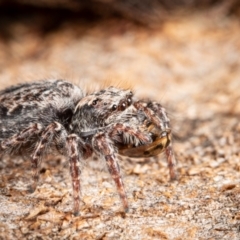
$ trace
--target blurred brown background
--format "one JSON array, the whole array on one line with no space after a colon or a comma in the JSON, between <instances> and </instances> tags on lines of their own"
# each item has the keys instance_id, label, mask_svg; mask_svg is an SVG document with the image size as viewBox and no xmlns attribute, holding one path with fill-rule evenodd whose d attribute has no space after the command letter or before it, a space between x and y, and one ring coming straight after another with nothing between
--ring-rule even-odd
<instances>
[{"instance_id":1,"label":"blurred brown background","mask_svg":"<svg viewBox=\"0 0 240 240\"><path fill-rule=\"evenodd\" d=\"M54 0L48 1L20 0L0 1L0 88L22 82L53 78L65 78L89 90L106 86L110 84L124 87L131 86L138 96L158 100L168 109L175 135L174 147L178 163L179 182L168 183L169 176L164 158L132 160L128 159L120 160L121 167L130 205L130 211L125 215L121 213L121 204L112 181L101 160L91 160L85 163L82 179L82 202L81 216L75 218L71 214L71 184L66 160L53 156L43 161L41 168L41 184L35 193L29 195L26 190L31 178L30 162L26 159L4 157L0 162L0 239L240 239L240 165L239 161L240 133L240 1L156 0L103 0L79 1Z\"/></svg>"}]
</instances>

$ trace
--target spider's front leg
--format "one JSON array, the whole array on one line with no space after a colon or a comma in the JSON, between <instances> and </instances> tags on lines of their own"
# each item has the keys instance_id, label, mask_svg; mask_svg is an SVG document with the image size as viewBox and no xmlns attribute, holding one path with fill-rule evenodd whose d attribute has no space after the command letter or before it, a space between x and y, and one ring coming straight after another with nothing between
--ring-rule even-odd
<instances>
[{"instance_id":1,"label":"spider's front leg","mask_svg":"<svg viewBox=\"0 0 240 240\"><path fill-rule=\"evenodd\" d=\"M82 158L83 154L81 150L84 143L81 140L77 135L73 134L72 134L67 137L67 149L69 161L70 172L72 180L73 196L74 205L73 208L74 215L76 216L79 214L80 202L80 172L81 174L80 165L80 159Z\"/></svg>"},{"instance_id":2,"label":"spider's front leg","mask_svg":"<svg viewBox=\"0 0 240 240\"><path fill-rule=\"evenodd\" d=\"M148 109L150 109L150 113L155 112L158 117L157 122L156 122L159 127L167 132L168 134L169 143L165 150L165 153L167 160L169 171L170 176L170 180L172 181L177 179L176 169L176 161L175 156L173 151L172 142L172 134L169 123L170 121L167 115L165 108L162 107L159 103L155 102L152 102L148 104ZM152 114L149 115L152 116Z\"/></svg>"},{"instance_id":3,"label":"spider's front leg","mask_svg":"<svg viewBox=\"0 0 240 240\"><path fill-rule=\"evenodd\" d=\"M153 123L160 129L162 133L167 135L168 139L168 144L164 151L166 156L169 170L170 178L171 181L176 180L177 176L175 167L176 165L176 161L172 146L172 135L169 123L170 121L167 115L165 108L161 106L162 105L156 102L152 102L146 103L136 102L135 105L136 108L144 112L145 116L149 119L149 121Z\"/></svg>"},{"instance_id":4,"label":"spider's front leg","mask_svg":"<svg viewBox=\"0 0 240 240\"><path fill-rule=\"evenodd\" d=\"M175 168L176 164L176 161L175 156L173 152L172 144L170 143L166 149L165 150L165 154L167 158L168 165L170 177L170 180L173 181L177 179L177 176Z\"/></svg>"},{"instance_id":5,"label":"spider's front leg","mask_svg":"<svg viewBox=\"0 0 240 240\"><path fill-rule=\"evenodd\" d=\"M115 154L114 146L111 140L108 135L105 135L104 133L100 133L96 135L95 135L92 141L93 146L94 150L100 154L105 160L107 164L108 169L115 183L120 197L125 211L127 212L128 210L128 203L126 193L125 191L123 182L120 174L120 170Z\"/></svg>"}]
</instances>

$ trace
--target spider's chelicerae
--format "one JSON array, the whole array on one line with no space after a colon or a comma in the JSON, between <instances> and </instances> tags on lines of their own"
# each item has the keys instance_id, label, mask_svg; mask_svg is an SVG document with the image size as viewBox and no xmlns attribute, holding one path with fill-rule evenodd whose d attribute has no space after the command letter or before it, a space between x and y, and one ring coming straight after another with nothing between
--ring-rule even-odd
<instances>
[{"instance_id":1,"label":"spider's chelicerae","mask_svg":"<svg viewBox=\"0 0 240 240\"><path fill-rule=\"evenodd\" d=\"M165 109L158 103L136 99L131 91L113 87L109 87L94 93L85 95L81 89L69 82L62 80L48 80L31 83L22 84L10 87L0 92L0 155L9 154L23 154L31 159L33 174L33 191L36 187L39 178L38 169L42 158L50 151L55 150L68 158L70 166L70 172L72 180L73 194L73 208L74 214L79 214L80 194L80 161L88 158L94 153L103 158L115 183L123 205L124 209L128 210L128 203L121 176L116 154L132 157L148 157L157 155L161 152L165 152L172 181L176 176L174 167L175 160L171 144L171 131L168 118Z\"/></svg>"}]
</instances>

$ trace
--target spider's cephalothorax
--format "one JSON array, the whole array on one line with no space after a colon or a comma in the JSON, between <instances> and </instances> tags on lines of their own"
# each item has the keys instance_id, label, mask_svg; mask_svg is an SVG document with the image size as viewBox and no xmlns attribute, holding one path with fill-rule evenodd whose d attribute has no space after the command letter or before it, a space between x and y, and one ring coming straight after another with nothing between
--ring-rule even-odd
<instances>
[{"instance_id":1,"label":"spider's cephalothorax","mask_svg":"<svg viewBox=\"0 0 240 240\"><path fill-rule=\"evenodd\" d=\"M38 170L42 157L51 150L57 150L60 154L64 155L69 159L73 190L74 206L74 212L76 215L79 211L80 195L80 161L89 157L95 153L105 160L109 171L114 180L125 210L128 210L128 204L118 165L116 154L132 157L147 157L154 156L164 151L167 158L171 180L176 178L174 166L175 160L171 144L171 132L169 124L169 120L163 107L159 103L136 100L131 90L124 90L113 87L108 88L88 95L84 95L81 89L69 82L61 80L49 80L33 83L23 84L8 88L0 92L0 156L6 153L11 154L24 154L30 157L32 163L34 184L32 189L35 189L38 179Z\"/></svg>"}]
</instances>

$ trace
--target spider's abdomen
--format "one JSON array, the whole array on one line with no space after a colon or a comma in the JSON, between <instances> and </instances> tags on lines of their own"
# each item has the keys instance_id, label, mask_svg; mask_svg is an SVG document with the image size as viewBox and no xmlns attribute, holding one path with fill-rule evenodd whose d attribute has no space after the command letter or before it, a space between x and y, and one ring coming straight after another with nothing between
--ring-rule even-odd
<instances>
[{"instance_id":1,"label":"spider's abdomen","mask_svg":"<svg viewBox=\"0 0 240 240\"><path fill-rule=\"evenodd\" d=\"M8 88L0 92L0 141L10 137L14 134L26 129L30 124L39 123L41 124L43 128L55 121L59 122L67 129L76 105L77 103L83 96L81 89L74 85L63 80L50 80L46 81L42 81L31 83L22 84Z\"/></svg>"}]
</instances>

